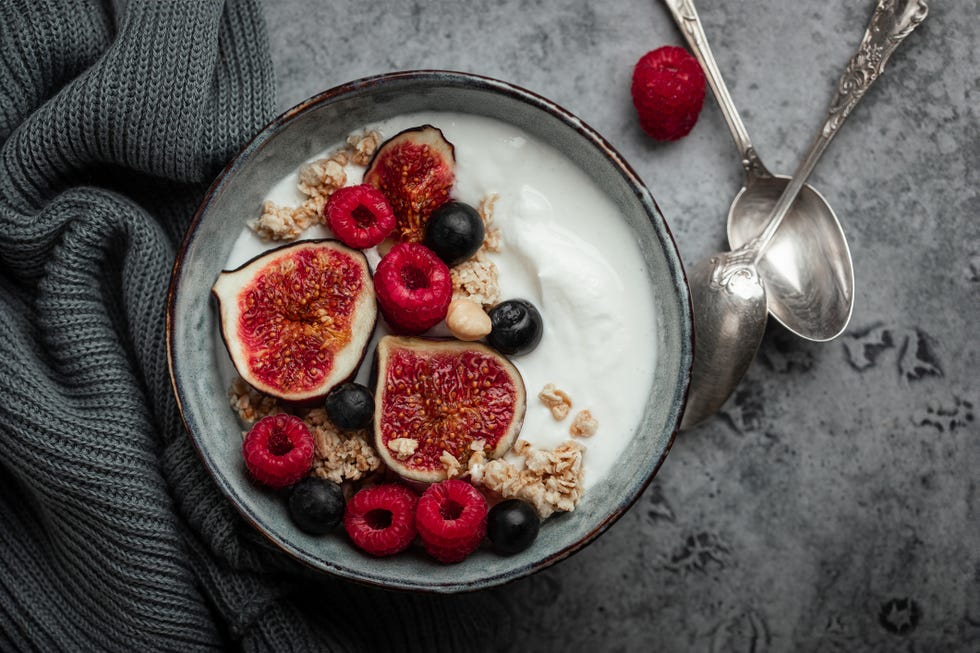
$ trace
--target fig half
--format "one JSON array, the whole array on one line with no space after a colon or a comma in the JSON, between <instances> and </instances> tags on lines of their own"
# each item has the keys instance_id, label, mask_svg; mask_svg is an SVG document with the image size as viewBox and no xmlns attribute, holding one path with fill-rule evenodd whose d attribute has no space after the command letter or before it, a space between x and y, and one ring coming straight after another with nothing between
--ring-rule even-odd
<instances>
[{"instance_id":1,"label":"fig half","mask_svg":"<svg viewBox=\"0 0 980 653\"><path fill-rule=\"evenodd\" d=\"M446 453L455 458L461 469L465 470L475 442L482 441L482 449L489 459L500 457L509 450L520 432L526 409L526 391L521 375L511 362L487 346L478 343L393 336L384 336L377 345L374 436L376 448L388 466L405 479L426 483L437 482L448 478Z\"/></svg>"},{"instance_id":2,"label":"fig half","mask_svg":"<svg viewBox=\"0 0 980 653\"><path fill-rule=\"evenodd\" d=\"M402 242L421 242L424 237L426 223L434 210L449 200L450 192L455 180L455 165L454 146L446 140L441 130L429 124L402 131L381 144L376 151L366 170L363 182L379 189L391 205L397 221L396 234Z\"/></svg>"},{"instance_id":3,"label":"fig half","mask_svg":"<svg viewBox=\"0 0 980 653\"><path fill-rule=\"evenodd\" d=\"M294 404L310 404L322 398L336 385L348 379L356 372L372 335L377 315L374 287L366 258L362 253L333 240L304 240L267 251L234 270L221 272L212 290L218 302L222 336L232 361L240 376L256 390Z\"/></svg>"}]
</instances>

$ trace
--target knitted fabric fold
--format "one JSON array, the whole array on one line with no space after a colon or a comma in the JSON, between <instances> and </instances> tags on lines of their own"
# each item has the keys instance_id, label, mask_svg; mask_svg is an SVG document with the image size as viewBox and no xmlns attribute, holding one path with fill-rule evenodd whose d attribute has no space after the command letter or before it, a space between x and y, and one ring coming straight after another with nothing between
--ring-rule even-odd
<instances>
[{"instance_id":1,"label":"knitted fabric fold","mask_svg":"<svg viewBox=\"0 0 980 653\"><path fill-rule=\"evenodd\" d=\"M446 599L381 592L315 575L270 547L217 492L184 432L170 387L165 347L165 298L176 248L205 189L223 164L273 115L273 74L258 0L205 0L102 2L94 0L14 0L0 4L0 448L0 650L193 650L234 646L247 650L483 649L503 612L489 593Z\"/></svg>"}]
</instances>

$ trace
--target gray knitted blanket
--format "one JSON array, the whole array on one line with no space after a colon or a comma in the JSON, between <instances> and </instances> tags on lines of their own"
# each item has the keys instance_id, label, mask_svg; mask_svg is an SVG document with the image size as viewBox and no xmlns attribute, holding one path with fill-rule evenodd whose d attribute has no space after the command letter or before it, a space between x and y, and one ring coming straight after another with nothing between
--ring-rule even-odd
<instances>
[{"instance_id":1,"label":"gray knitted blanket","mask_svg":"<svg viewBox=\"0 0 980 653\"><path fill-rule=\"evenodd\" d=\"M489 594L444 599L387 593L312 575L268 547L221 497L198 460L180 422L170 388L164 342L165 298L175 251L200 197L221 166L271 117L275 87L258 0L203 1L6 0L0 4L0 522L0 650L190 650L233 647L248 650L458 650L485 646L501 611Z\"/></svg>"}]
</instances>

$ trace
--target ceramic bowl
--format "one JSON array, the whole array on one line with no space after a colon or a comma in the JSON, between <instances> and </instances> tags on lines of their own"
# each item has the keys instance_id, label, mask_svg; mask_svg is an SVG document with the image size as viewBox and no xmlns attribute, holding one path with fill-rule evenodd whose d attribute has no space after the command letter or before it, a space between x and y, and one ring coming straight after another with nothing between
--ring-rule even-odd
<instances>
[{"instance_id":1,"label":"ceramic bowl","mask_svg":"<svg viewBox=\"0 0 980 653\"><path fill-rule=\"evenodd\" d=\"M314 568L349 579L389 588L450 592L494 586L540 570L578 551L607 529L635 501L662 464L674 438L685 403L692 355L692 318L684 272L669 229L648 190L619 154L598 134L566 110L533 93L493 79L444 71L418 71L389 74L356 81L319 94L281 115L262 130L223 171L207 193L184 240L174 268L168 304L168 348L173 386L186 428L216 484L248 522L282 550ZM498 556L485 547L460 564L443 566L420 554L409 552L385 559L372 558L353 548L342 531L318 538L299 531L290 521L281 495L261 489L248 478L241 456L241 426L229 406L218 368L227 356L217 337L217 312L209 292L243 226L243 216L254 215L268 189L310 157L338 142L359 127L397 115L426 110L452 111L490 117L516 126L550 144L586 172L615 203L642 249L656 296L657 364L646 406L617 471L589 489L574 512L548 519L532 547L512 557Z\"/></svg>"}]
</instances>

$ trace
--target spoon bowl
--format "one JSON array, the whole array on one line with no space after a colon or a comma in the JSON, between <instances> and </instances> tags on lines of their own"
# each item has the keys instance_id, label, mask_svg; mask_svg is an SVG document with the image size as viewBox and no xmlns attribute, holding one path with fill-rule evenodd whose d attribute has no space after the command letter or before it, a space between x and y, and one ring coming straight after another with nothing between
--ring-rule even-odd
<instances>
[{"instance_id":1,"label":"spoon bowl","mask_svg":"<svg viewBox=\"0 0 980 653\"><path fill-rule=\"evenodd\" d=\"M695 361L692 371L692 387L699 390L690 393L681 424L681 429L687 429L718 410L745 373L755 356L765 331L757 326L765 323L767 312L766 289L753 266L738 268L733 274L723 277L720 273L731 253L717 255L702 260L687 270L693 312L695 316ZM698 352L712 352L725 351L725 356L702 356ZM739 347L732 347L732 343L738 343Z\"/></svg>"},{"instance_id":2,"label":"spoon bowl","mask_svg":"<svg viewBox=\"0 0 980 653\"><path fill-rule=\"evenodd\" d=\"M764 281L769 313L788 330L807 340L822 342L834 339L843 332L850 320L854 298L854 283L852 262L847 242L839 222L830 205L819 192L808 185L804 185L758 264L758 273ZM732 249L737 249L762 232L774 206L790 181L788 176L751 177L733 201L728 216L728 240Z\"/></svg>"}]
</instances>

